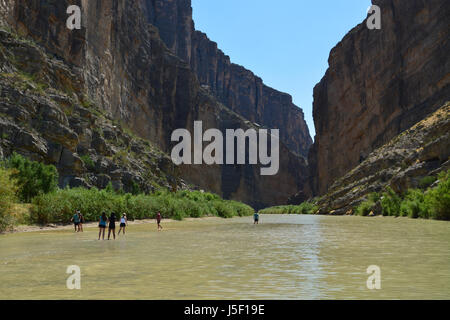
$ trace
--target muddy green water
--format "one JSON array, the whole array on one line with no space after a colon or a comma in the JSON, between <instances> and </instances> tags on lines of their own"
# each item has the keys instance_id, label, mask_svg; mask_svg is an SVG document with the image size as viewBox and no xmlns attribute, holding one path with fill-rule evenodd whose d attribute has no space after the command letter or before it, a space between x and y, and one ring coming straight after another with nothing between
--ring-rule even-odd
<instances>
[{"instance_id":1,"label":"muddy green water","mask_svg":"<svg viewBox=\"0 0 450 320\"><path fill-rule=\"evenodd\" d=\"M450 299L450 222L387 218L300 216L262 216L260 226L252 225L251 218L215 219L166 223L164 231L159 234L153 224L129 226L127 235L115 241L97 241L97 228L88 229L82 234L75 234L69 231L38 232L4 235L0 237L0 299L386 299ZM81 290L69 290L66 286L68 265L78 265L81 269ZM381 290L368 290L366 284L368 276L366 270L369 265L378 265L381 269Z\"/></svg>"}]
</instances>

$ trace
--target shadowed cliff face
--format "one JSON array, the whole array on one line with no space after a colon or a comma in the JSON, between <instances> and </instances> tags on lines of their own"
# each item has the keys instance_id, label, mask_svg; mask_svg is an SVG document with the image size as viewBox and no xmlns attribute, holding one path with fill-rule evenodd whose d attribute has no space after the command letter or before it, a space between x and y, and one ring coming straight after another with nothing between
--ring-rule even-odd
<instances>
[{"instance_id":1,"label":"shadowed cliff face","mask_svg":"<svg viewBox=\"0 0 450 320\"><path fill-rule=\"evenodd\" d=\"M416 0L403 1L399 0L372 0L381 8L382 30L368 30L365 22L352 29L331 52L329 59L329 68L324 77L314 90L314 117L317 135L309 156L309 162L311 166L312 188L317 194L324 194L334 181L359 164L373 151L416 123L443 105L449 96L450 64L448 57L449 47L449 30L450 2L445 0L432 0L428 1Z\"/></svg>"},{"instance_id":2,"label":"shadowed cliff face","mask_svg":"<svg viewBox=\"0 0 450 320\"><path fill-rule=\"evenodd\" d=\"M192 38L188 32L184 38L179 36L181 30L193 30L190 1L127 1L123 0L103 1L93 1L87 0L67 1L9 0L10 12L2 11L3 20L25 37L31 37L53 55L68 66L77 81L73 94L80 100L85 94L110 117L143 138L149 140L166 153L171 149L170 135L176 128L192 128L194 120L204 120L204 128L249 128L252 124L246 120L258 121L258 110L249 113L247 119L241 116L244 112L234 112L218 102L215 94L201 86L189 63ZM280 147L280 174L270 177L260 177L258 166L222 167L189 166L181 168L181 175L186 181L233 199L242 200L257 207L283 203L297 190L302 188L306 177L306 164L304 159L297 156L282 143ZM69 31L64 24L68 16L66 10L70 3L80 5L82 9L82 30ZM290 97L265 87L261 87L265 94L262 101L280 101L280 105L289 106ZM159 21L170 21L169 25L174 29L159 30L152 24ZM276 128L286 124L281 123L269 127ZM166 38L165 44L161 39L160 35ZM172 16L173 9L177 16Z\"/></svg>"},{"instance_id":3,"label":"shadowed cliff face","mask_svg":"<svg viewBox=\"0 0 450 320\"><path fill-rule=\"evenodd\" d=\"M150 22L158 28L162 39L171 51L179 57L190 64L191 68L196 74L201 85L211 92L219 101L232 110L247 119L267 127L280 129L280 138L290 150L295 153L306 157L312 142L304 117L302 110L293 104L291 96L273 89L263 84L262 79L256 76L250 71L241 66L231 63L230 58L219 49L217 44L209 39L206 34L195 30L192 18L191 0L155 0L147 2L154 8L153 13L149 15Z\"/></svg>"}]
</instances>

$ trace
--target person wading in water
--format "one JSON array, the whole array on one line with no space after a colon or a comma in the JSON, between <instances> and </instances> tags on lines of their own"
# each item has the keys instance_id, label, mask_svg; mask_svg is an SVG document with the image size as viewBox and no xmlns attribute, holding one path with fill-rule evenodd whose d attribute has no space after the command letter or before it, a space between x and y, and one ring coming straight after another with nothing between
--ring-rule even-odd
<instances>
[{"instance_id":1,"label":"person wading in water","mask_svg":"<svg viewBox=\"0 0 450 320\"><path fill-rule=\"evenodd\" d=\"M79 231L84 232L83 228L83 224L85 221L83 214L79 211L78 213L79 219Z\"/></svg>"},{"instance_id":2,"label":"person wading in water","mask_svg":"<svg viewBox=\"0 0 450 320\"><path fill-rule=\"evenodd\" d=\"M115 227L116 217L114 212L112 212L110 217L109 220L108 236L108 240L110 240L111 231L113 233L113 237L115 241Z\"/></svg>"},{"instance_id":3,"label":"person wading in water","mask_svg":"<svg viewBox=\"0 0 450 320\"><path fill-rule=\"evenodd\" d=\"M164 228L161 225L161 220L162 218L160 212L158 212L156 217L158 229L158 231L160 231Z\"/></svg>"},{"instance_id":4,"label":"person wading in water","mask_svg":"<svg viewBox=\"0 0 450 320\"><path fill-rule=\"evenodd\" d=\"M79 224L80 226L80 220L79 211L77 211L73 216L70 221L74 223L74 230L75 232L79 232L80 230Z\"/></svg>"},{"instance_id":5,"label":"person wading in water","mask_svg":"<svg viewBox=\"0 0 450 320\"><path fill-rule=\"evenodd\" d=\"M259 213L255 212L257 213L254 213L254 224L259 224Z\"/></svg>"},{"instance_id":6,"label":"person wading in water","mask_svg":"<svg viewBox=\"0 0 450 320\"><path fill-rule=\"evenodd\" d=\"M107 217L105 212L103 212L100 218L99 223L99 236L98 240L100 240L101 235L103 232L103 241L105 236L105 232L107 221Z\"/></svg>"},{"instance_id":7,"label":"person wading in water","mask_svg":"<svg viewBox=\"0 0 450 320\"><path fill-rule=\"evenodd\" d=\"M120 233L123 229L123 233L125 236L125 229L127 225L127 217L125 213L124 212L120 221L120 228L118 234L119 236L120 234Z\"/></svg>"}]
</instances>

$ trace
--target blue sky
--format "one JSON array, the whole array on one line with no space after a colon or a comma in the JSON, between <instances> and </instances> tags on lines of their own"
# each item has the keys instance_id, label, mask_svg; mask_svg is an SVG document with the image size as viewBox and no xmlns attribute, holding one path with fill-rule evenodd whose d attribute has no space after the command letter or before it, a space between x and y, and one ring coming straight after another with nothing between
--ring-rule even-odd
<instances>
[{"instance_id":1,"label":"blue sky","mask_svg":"<svg viewBox=\"0 0 450 320\"><path fill-rule=\"evenodd\" d=\"M192 0L194 18L196 29L205 32L211 40L217 42L220 49L230 56L232 62L242 65L262 78L266 84L278 90L291 94L295 104L303 109L312 137L314 137L314 127L312 115L313 88L323 76L327 68L329 52L343 37L350 30L365 19L368 7L372 4L370 0L282 0L278 1L268 0Z\"/></svg>"}]
</instances>

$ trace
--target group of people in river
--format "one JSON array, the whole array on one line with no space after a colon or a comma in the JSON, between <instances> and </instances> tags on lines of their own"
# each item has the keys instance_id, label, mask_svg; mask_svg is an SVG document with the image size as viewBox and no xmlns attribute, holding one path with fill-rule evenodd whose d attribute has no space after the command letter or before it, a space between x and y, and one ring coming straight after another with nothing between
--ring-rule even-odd
<instances>
[{"instance_id":1,"label":"group of people in river","mask_svg":"<svg viewBox=\"0 0 450 320\"><path fill-rule=\"evenodd\" d=\"M104 211L99 218L99 233L98 240L105 238L105 232L108 225L108 239L109 241L112 233L113 237L115 241L116 237L115 231L117 218L116 213L112 212L108 218ZM83 232L83 224L85 220L83 215L78 209L71 219L74 225L75 232ZM120 226L118 234L119 236L122 231L125 236L125 230L128 225L128 221L126 213L123 213L120 219ZM156 219L158 231L162 231L163 227L162 228L161 224L162 217L159 211L156 216ZM259 224L259 213L255 213L253 217L254 219L254 224Z\"/></svg>"},{"instance_id":2,"label":"group of people in river","mask_svg":"<svg viewBox=\"0 0 450 320\"><path fill-rule=\"evenodd\" d=\"M71 221L74 225L75 232L83 232L83 224L85 221L84 217L80 211L78 209L75 214L72 216Z\"/></svg>"},{"instance_id":3,"label":"group of people in river","mask_svg":"<svg viewBox=\"0 0 450 320\"><path fill-rule=\"evenodd\" d=\"M99 233L98 240L105 238L105 232L108 225L108 240L110 240L112 234L115 241L116 237L115 231L117 218L116 213L112 212L108 218L104 211L99 218ZM78 209L75 214L72 216L71 221L74 225L75 232L83 232L83 224L85 220L83 215ZM121 232L125 235L125 230L128 225L128 221L126 213L123 213L120 219L120 226L118 234L119 236ZM163 227L162 228L161 223L162 217L159 211L156 216L157 225L158 231L162 231Z\"/></svg>"},{"instance_id":4,"label":"group of people in river","mask_svg":"<svg viewBox=\"0 0 450 320\"><path fill-rule=\"evenodd\" d=\"M113 211L110 216L111 217L107 217L105 212L103 212L99 219L99 233L98 240L100 240L101 236L104 241L106 227L108 224L108 240L110 240L111 233L113 234L113 238L115 241L116 236L115 231L117 218L115 213ZM121 231L123 231L123 235L125 235L125 231L126 227L128 224L126 213L123 213L121 218L120 219L120 228L118 234L119 236Z\"/></svg>"}]
</instances>

